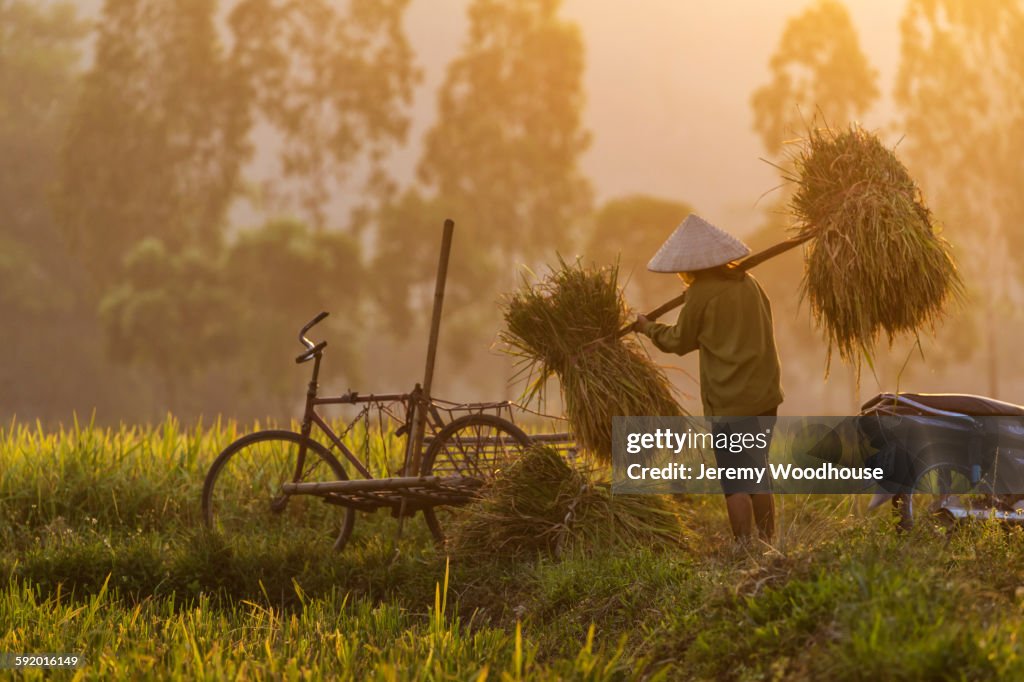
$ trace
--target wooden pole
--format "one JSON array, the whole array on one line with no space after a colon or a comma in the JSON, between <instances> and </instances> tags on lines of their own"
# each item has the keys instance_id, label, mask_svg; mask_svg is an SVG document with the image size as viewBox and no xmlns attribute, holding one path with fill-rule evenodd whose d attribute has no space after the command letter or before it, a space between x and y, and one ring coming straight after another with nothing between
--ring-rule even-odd
<instances>
[{"instance_id":1,"label":"wooden pole","mask_svg":"<svg viewBox=\"0 0 1024 682\"><path fill-rule=\"evenodd\" d=\"M437 476L383 478L381 479L365 479L291 483L282 483L282 491L288 494L318 494L335 493L344 494L386 491L401 491L413 488L432 488L449 487L478 488L483 482L479 480L462 476L441 477Z\"/></svg>"},{"instance_id":2,"label":"wooden pole","mask_svg":"<svg viewBox=\"0 0 1024 682\"><path fill-rule=\"evenodd\" d=\"M425 366L424 377L420 394L414 405L414 428L409 441L410 453L406 460L412 468L404 473L408 476L416 476L420 474L422 444L426 427L427 407L430 401L432 384L437 348L446 279L454 227L454 222L447 218L444 223L444 229L436 279L432 316Z\"/></svg>"},{"instance_id":3,"label":"wooden pole","mask_svg":"<svg viewBox=\"0 0 1024 682\"><path fill-rule=\"evenodd\" d=\"M771 258L787 251L810 240L812 235L807 234L794 237L765 249L742 260L735 267L741 271L745 271ZM685 302L686 291L649 312L643 315L653 321L662 315L680 306ZM632 324L619 330L617 336L622 337L635 329Z\"/></svg>"}]
</instances>

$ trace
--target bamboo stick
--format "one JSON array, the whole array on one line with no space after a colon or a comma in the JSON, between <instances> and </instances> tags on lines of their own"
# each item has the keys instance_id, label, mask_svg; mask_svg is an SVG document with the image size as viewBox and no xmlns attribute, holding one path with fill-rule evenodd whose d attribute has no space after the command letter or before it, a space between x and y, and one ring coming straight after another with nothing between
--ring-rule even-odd
<instances>
[{"instance_id":1,"label":"bamboo stick","mask_svg":"<svg viewBox=\"0 0 1024 682\"><path fill-rule=\"evenodd\" d=\"M776 244L746 258L736 265L737 269L745 271L769 259L794 248L810 240L813 235L800 235ZM653 321L668 312L680 306L685 302L686 293L685 290L682 294L664 303L643 316ZM617 336L621 337L634 330L634 323L620 329Z\"/></svg>"}]
</instances>

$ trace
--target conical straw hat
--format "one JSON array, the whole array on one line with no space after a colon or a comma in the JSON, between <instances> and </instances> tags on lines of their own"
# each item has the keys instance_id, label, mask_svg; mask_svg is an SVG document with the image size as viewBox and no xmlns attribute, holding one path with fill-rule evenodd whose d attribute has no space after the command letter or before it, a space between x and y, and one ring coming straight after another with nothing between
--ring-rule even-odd
<instances>
[{"instance_id":1,"label":"conical straw hat","mask_svg":"<svg viewBox=\"0 0 1024 682\"><path fill-rule=\"evenodd\" d=\"M694 214L690 214L675 230L649 262L648 267L649 271L669 273L695 271L722 265L746 256L750 253L750 249L739 240Z\"/></svg>"}]
</instances>

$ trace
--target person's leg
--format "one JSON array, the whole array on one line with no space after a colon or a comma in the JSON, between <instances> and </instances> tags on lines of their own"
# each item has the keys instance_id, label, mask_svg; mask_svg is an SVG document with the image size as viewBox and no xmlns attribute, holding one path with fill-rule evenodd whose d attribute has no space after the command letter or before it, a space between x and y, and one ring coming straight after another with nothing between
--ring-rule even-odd
<instances>
[{"instance_id":1,"label":"person's leg","mask_svg":"<svg viewBox=\"0 0 1024 682\"><path fill-rule=\"evenodd\" d=\"M762 539L769 542L773 539L775 523L775 508L773 495L770 493L760 493L751 495L752 512L759 532Z\"/></svg>"},{"instance_id":2,"label":"person's leg","mask_svg":"<svg viewBox=\"0 0 1024 682\"><path fill-rule=\"evenodd\" d=\"M732 493L725 496L728 515L734 537L739 540L753 539L756 533L754 526L755 512L752 502L752 495L745 493Z\"/></svg>"},{"instance_id":3,"label":"person's leg","mask_svg":"<svg viewBox=\"0 0 1024 682\"><path fill-rule=\"evenodd\" d=\"M771 492L770 479L766 479L765 491L752 494L751 498L754 518L762 540L769 542L773 539L775 526L775 511L774 498ZM768 467L769 454L772 432L775 426L775 419L777 415L777 407L759 415L759 426L762 431L767 431L767 439L766 446L760 454L760 458L764 467Z\"/></svg>"},{"instance_id":4,"label":"person's leg","mask_svg":"<svg viewBox=\"0 0 1024 682\"><path fill-rule=\"evenodd\" d=\"M757 532L749 482L724 478L719 481L725 497L730 526L735 539L745 541L757 538ZM712 428L716 441L723 436L728 440L736 433L745 433L751 430L748 419L720 418L713 420ZM736 469L751 466L746 452L732 452L727 446L714 448L714 452L717 466Z\"/></svg>"},{"instance_id":5,"label":"person's leg","mask_svg":"<svg viewBox=\"0 0 1024 682\"><path fill-rule=\"evenodd\" d=\"M722 479L721 484L725 493L728 516L734 537L741 540L753 539L759 535L764 541L770 541L774 538L775 515L774 501L771 491L770 478L752 487L745 482L738 483ZM760 430L768 432L767 441L764 448L750 448L740 453L732 453L727 448L715 449L716 463L720 466L744 467L753 466L768 468L768 455L777 409L772 409L755 418L730 419L716 420L712 428L717 438L718 434L753 433ZM744 492L735 491L737 487L746 488Z\"/></svg>"}]
</instances>

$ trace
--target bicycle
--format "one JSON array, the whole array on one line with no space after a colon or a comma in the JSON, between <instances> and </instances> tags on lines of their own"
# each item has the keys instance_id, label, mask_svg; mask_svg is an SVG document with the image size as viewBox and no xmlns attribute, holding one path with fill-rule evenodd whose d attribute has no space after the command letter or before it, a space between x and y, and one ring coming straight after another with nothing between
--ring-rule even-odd
<instances>
[{"instance_id":1,"label":"bicycle","mask_svg":"<svg viewBox=\"0 0 1024 682\"><path fill-rule=\"evenodd\" d=\"M255 525L262 532L272 527L291 536L327 534L334 538L334 548L341 551L352 534L357 510L371 512L387 507L400 521L420 511L436 541L444 538L435 510L440 505L463 505L473 499L478 490L535 439L563 445L569 442L569 434L545 434L531 438L510 419L514 404L507 401L487 403L461 403L432 399L430 391L453 223L446 221L438 274L424 382L410 392L364 396L352 391L337 397L318 396L320 366L327 341L312 342L306 334L329 314L323 311L300 329L299 340L306 349L294 359L298 364L313 362L300 431L265 429L239 438L218 454L207 473L202 492L202 514L205 525L227 536L239 535ZM362 415L374 410L400 423L395 435L407 437L400 477L373 478L368 451L361 460L341 439L351 424L339 436L317 409L328 405L364 405ZM338 506L344 509L341 523L331 511ZM313 437L315 428L330 446ZM351 468L352 478L343 463Z\"/></svg>"}]
</instances>

